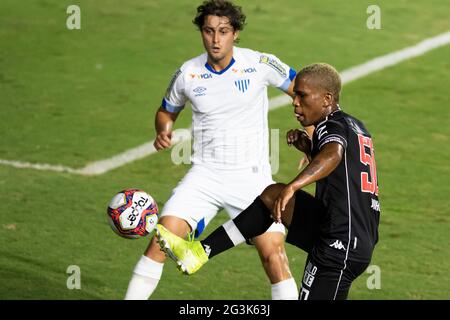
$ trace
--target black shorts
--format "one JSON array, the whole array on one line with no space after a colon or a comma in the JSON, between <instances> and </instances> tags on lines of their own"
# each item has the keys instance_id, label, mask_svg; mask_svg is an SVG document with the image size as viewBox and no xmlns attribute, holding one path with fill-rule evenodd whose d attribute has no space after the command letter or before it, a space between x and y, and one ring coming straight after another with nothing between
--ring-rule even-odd
<instances>
[{"instance_id":1,"label":"black shorts","mask_svg":"<svg viewBox=\"0 0 450 320\"><path fill-rule=\"evenodd\" d=\"M327 262L325 266L323 263L323 259L317 259L314 253L308 255L302 280L302 284L299 296L299 300L345 300L347 297L352 283L359 275L363 273L369 264L347 260L343 267Z\"/></svg>"},{"instance_id":2,"label":"black shorts","mask_svg":"<svg viewBox=\"0 0 450 320\"><path fill-rule=\"evenodd\" d=\"M327 214L327 208L317 199L305 191L300 190L296 192L294 213L288 231L286 242L296 246L302 249L308 253L308 257L305 266L299 298L301 300L341 300L346 299L352 282L362 273L363 273L369 264L368 262L357 262L346 259L345 254L333 255L327 254L320 246L320 235L321 226Z\"/></svg>"},{"instance_id":3,"label":"black shorts","mask_svg":"<svg viewBox=\"0 0 450 320\"><path fill-rule=\"evenodd\" d=\"M309 253L319 237L320 224L326 213L326 209L323 204L310 194L302 190L300 190L295 193L295 202L294 211L286 238L286 242L296 246Z\"/></svg>"}]
</instances>

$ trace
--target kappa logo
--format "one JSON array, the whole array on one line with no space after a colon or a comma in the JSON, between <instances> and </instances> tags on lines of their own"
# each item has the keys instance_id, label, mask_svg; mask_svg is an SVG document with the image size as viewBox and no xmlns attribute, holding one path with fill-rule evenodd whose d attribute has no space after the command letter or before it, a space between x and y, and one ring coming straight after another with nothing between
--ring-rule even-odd
<instances>
[{"instance_id":1,"label":"kappa logo","mask_svg":"<svg viewBox=\"0 0 450 320\"><path fill-rule=\"evenodd\" d=\"M209 257L209 256L211 252L211 250L210 246L205 244L204 246L204 250L207 256Z\"/></svg>"},{"instance_id":2,"label":"kappa logo","mask_svg":"<svg viewBox=\"0 0 450 320\"><path fill-rule=\"evenodd\" d=\"M242 79L244 80L239 80L235 81L235 85L237 89L243 93L244 93L248 90L250 82L250 80L248 79Z\"/></svg>"},{"instance_id":3,"label":"kappa logo","mask_svg":"<svg viewBox=\"0 0 450 320\"><path fill-rule=\"evenodd\" d=\"M346 250L345 246L341 243L343 242L339 240L336 240L336 241L328 246L333 247L339 250Z\"/></svg>"},{"instance_id":4,"label":"kappa logo","mask_svg":"<svg viewBox=\"0 0 450 320\"><path fill-rule=\"evenodd\" d=\"M379 201L375 199L371 199L371 208L376 211L379 212L380 212L380 205Z\"/></svg>"}]
</instances>

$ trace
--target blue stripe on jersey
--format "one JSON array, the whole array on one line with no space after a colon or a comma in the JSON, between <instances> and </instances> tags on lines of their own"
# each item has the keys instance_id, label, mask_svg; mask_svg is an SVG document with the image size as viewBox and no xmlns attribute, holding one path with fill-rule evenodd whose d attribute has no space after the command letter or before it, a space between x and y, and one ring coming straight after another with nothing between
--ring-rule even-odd
<instances>
[{"instance_id":1,"label":"blue stripe on jersey","mask_svg":"<svg viewBox=\"0 0 450 320\"><path fill-rule=\"evenodd\" d=\"M233 57L227 67L220 71L215 71L208 63L208 62L205 63L205 67L211 72L215 74L220 75L227 71L235 62L234 58Z\"/></svg>"},{"instance_id":2,"label":"blue stripe on jersey","mask_svg":"<svg viewBox=\"0 0 450 320\"><path fill-rule=\"evenodd\" d=\"M169 104L165 98L162 99L161 107L165 110L172 113L177 113L182 111L184 107L184 105L182 106L176 106Z\"/></svg>"},{"instance_id":3,"label":"blue stripe on jersey","mask_svg":"<svg viewBox=\"0 0 450 320\"><path fill-rule=\"evenodd\" d=\"M289 73L289 78L291 81L294 80L294 79L296 75L296 71L294 69L290 68Z\"/></svg>"}]
</instances>

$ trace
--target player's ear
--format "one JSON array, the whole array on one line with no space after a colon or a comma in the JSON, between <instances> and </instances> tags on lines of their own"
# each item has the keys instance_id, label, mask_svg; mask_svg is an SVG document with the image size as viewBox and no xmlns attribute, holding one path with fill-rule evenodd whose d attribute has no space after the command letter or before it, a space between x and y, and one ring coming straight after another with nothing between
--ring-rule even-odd
<instances>
[{"instance_id":1,"label":"player's ear","mask_svg":"<svg viewBox=\"0 0 450 320\"><path fill-rule=\"evenodd\" d=\"M333 99L334 101L333 94L329 92L327 92L326 94L325 92L324 99L324 103L326 107L327 107L333 104Z\"/></svg>"},{"instance_id":2,"label":"player's ear","mask_svg":"<svg viewBox=\"0 0 450 320\"><path fill-rule=\"evenodd\" d=\"M239 35L239 30L235 30L234 33L234 41L236 41L238 39Z\"/></svg>"}]
</instances>

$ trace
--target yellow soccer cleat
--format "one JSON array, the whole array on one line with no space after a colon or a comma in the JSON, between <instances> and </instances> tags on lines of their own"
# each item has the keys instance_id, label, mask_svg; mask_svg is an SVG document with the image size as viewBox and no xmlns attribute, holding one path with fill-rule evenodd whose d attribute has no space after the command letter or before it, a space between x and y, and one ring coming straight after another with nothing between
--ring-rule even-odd
<instances>
[{"instance_id":1,"label":"yellow soccer cleat","mask_svg":"<svg viewBox=\"0 0 450 320\"><path fill-rule=\"evenodd\" d=\"M177 263L179 270L188 275L192 274L199 270L208 260L208 257L200 241L187 241L177 236L168 230L161 224L157 224L155 231L156 237L162 251L163 251L173 260Z\"/></svg>"}]
</instances>

